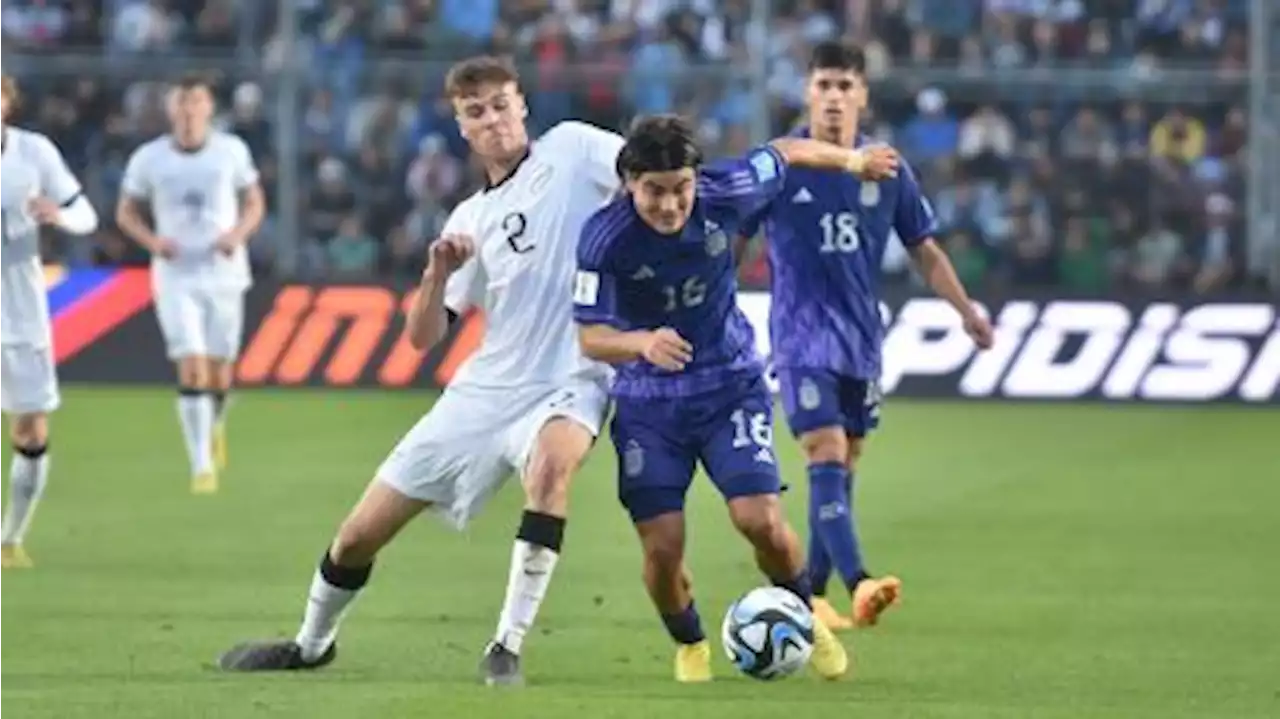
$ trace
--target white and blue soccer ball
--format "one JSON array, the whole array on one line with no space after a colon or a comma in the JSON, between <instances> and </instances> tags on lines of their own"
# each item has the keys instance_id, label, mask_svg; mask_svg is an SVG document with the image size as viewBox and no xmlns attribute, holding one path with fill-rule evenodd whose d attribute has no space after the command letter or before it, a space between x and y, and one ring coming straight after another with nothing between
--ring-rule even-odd
<instances>
[{"instance_id":1,"label":"white and blue soccer ball","mask_svg":"<svg viewBox=\"0 0 1280 719\"><path fill-rule=\"evenodd\" d=\"M761 587L750 591L729 607L722 625L722 640L726 654L739 670L753 678L763 680L777 679L794 674L807 664L813 651L814 633L814 618L810 609L799 597L787 590L777 587Z\"/></svg>"}]
</instances>

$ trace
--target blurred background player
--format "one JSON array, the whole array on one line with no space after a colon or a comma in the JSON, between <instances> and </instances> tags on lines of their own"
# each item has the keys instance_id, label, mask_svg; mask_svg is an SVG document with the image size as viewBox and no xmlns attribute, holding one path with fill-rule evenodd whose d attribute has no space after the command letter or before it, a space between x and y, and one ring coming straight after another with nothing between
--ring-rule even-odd
<instances>
[{"instance_id":1,"label":"blurred background player","mask_svg":"<svg viewBox=\"0 0 1280 719\"><path fill-rule=\"evenodd\" d=\"M171 132L136 149L126 165L115 219L121 229L151 253L156 312L170 359L176 363L179 390L178 413L189 460L194 494L209 494L217 491L217 472L226 462L225 412L242 335L244 294L252 282L246 244L263 220L265 205L256 164L243 139L211 127L215 99L210 81L199 75L188 75L171 88L166 100ZM150 227L144 218L144 209L154 219Z\"/></svg>"},{"instance_id":2,"label":"blurred background player","mask_svg":"<svg viewBox=\"0 0 1280 719\"><path fill-rule=\"evenodd\" d=\"M18 100L17 87L10 77L4 75L0 92L3 147L0 162L0 183L2 187L3 270L2 319L3 375L3 412L10 416L10 434L14 447L9 500L0 531L0 563L5 568L26 568L33 563L22 545L48 478L50 464L47 415L58 407L60 400L53 353L51 323L40 252L40 226L52 225L72 234L85 235L97 228L98 218L55 144L42 134L10 126L7 121Z\"/></svg>"},{"instance_id":3,"label":"blurred background player","mask_svg":"<svg viewBox=\"0 0 1280 719\"><path fill-rule=\"evenodd\" d=\"M780 381L787 421L807 457L810 488L809 517L809 566L815 595L814 610L832 629L871 625L900 597L901 581L895 576L872 577L865 568L855 526L853 506L853 475L865 436L878 425L882 345L886 328L880 312L880 270L890 238L896 233L932 289L957 309L967 333L983 349L992 346L991 324L975 310L944 252L933 239L938 224L909 164L904 162L897 176L877 182L860 181L844 172L796 168L787 174L784 187L758 219L763 222L773 279L770 327L773 362ZM810 59L807 85L808 123L791 134L796 137L810 137L844 148L867 147L870 141L859 133L859 114L866 108L868 97L863 52L838 42L816 44ZM842 615L823 597L833 566L852 598L852 620ZM755 234L754 222L744 234Z\"/></svg>"},{"instance_id":4,"label":"blurred background player","mask_svg":"<svg viewBox=\"0 0 1280 719\"><path fill-rule=\"evenodd\" d=\"M582 347L587 356L621 367L613 391L618 405L610 431L619 461L618 494L636 526L643 548L645 585L676 644L675 677L684 683L711 679L710 653L683 562L685 531L684 500L698 461L726 500L733 524L754 547L763 574L808 602L810 594L802 547L781 511L778 495L782 484L772 446L772 398L764 382L752 328L735 301L737 289L730 240L745 222L784 188L787 163L881 177L896 168L896 153L884 147L865 152L804 139L783 138L740 159L703 166L693 130L684 119L657 115L636 122L617 161L628 191L592 216L581 236L574 300ZM819 621L812 665L826 679L843 675L849 666L846 651Z\"/></svg>"},{"instance_id":5,"label":"blurred background player","mask_svg":"<svg viewBox=\"0 0 1280 719\"><path fill-rule=\"evenodd\" d=\"M513 549L505 600L493 640L486 646L481 668L486 684L522 684L520 651L545 596L562 547L570 482L601 428L608 406L609 367L584 358L578 347L570 304L576 243L587 217L617 190L616 160L623 138L579 122L562 122L531 143L525 125L528 111L515 68L505 60L480 56L457 64L445 82L462 134L485 165L487 184L453 211L431 254L405 328L414 347L426 351L445 337L449 323L473 308L485 308L486 330L480 347L455 376L440 400L404 437L380 467L362 499L345 520L314 577L302 626L295 640L241 644L219 660L224 669L243 671L297 670L323 666L334 659L339 618L369 578L376 554L415 516L431 507L461 529L514 471L521 477L527 498Z\"/></svg>"}]
</instances>

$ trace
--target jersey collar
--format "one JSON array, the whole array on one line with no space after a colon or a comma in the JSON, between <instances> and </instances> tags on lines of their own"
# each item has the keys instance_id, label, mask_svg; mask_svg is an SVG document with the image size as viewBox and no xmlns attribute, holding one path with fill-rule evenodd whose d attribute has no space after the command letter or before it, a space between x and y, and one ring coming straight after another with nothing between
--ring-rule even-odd
<instances>
[{"instance_id":1,"label":"jersey collar","mask_svg":"<svg viewBox=\"0 0 1280 719\"><path fill-rule=\"evenodd\" d=\"M203 141L198 145L191 147L184 146L180 143L175 135L170 135L170 141L172 146L179 154L192 155L200 153L209 144L209 135L207 134Z\"/></svg>"},{"instance_id":2,"label":"jersey collar","mask_svg":"<svg viewBox=\"0 0 1280 719\"><path fill-rule=\"evenodd\" d=\"M807 123L797 128L791 133L793 137L807 138L812 139L811 128ZM870 142L870 138L862 132L856 132L853 146L855 149L864 146Z\"/></svg>"},{"instance_id":3,"label":"jersey collar","mask_svg":"<svg viewBox=\"0 0 1280 719\"><path fill-rule=\"evenodd\" d=\"M531 155L532 143L530 143L525 149L520 158L506 175L501 179L495 183L490 181L486 173L485 180L484 192L488 193L501 187L513 178L518 172Z\"/></svg>"}]
</instances>

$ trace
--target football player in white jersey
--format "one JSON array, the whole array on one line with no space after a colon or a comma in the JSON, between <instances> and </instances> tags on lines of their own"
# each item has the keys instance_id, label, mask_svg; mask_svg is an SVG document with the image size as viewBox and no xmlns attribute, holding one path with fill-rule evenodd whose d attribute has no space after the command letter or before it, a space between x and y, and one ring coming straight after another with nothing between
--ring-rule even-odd
<instances>
[{"instance_id":1,"label":"football player in white jersey","mask_svg":"<svg viewBox=\"0 0 1280 719\"><path fill-rule=\"evenodd\" d=\"M262 222L266 206L255 164L246 143L237 136L211 128L215 100L210 82L195 74L179 80L166 97L172 132L138 148L127 162L116 218L121 229L152 253L152 280L157 316L170 359L176 363L179 391L178 412L190 465L193 493L206 494L217 492L218 471L226 462L225 411L242 334L244 293L252 283L246 244ZM143 218L144 207L150 211L154 224L150 227Z\"/></svg>"},{"instance_id":2,"label":"football player in white jersey","mask_svg":"<svg viewBox=\"0 0 1280 719\"><path fill-rule=\"evenodd\" d=\"M313 577L302 627L294 640L237 645L219 659L224 669L248 671L310 669L333 660L339 618L369 578L376 554L416 515L431 508L460 529L512 473L520 477L526 498L513 549L505 600L494 638L486 647L480 668L488 685L522 683L519 656L558 561L566 523L570 481L598 435L608 407L609 369L580 355L571 315L575 248L584 220L617 189L616 157L623 138L579 122L562 122L531 143L525 125L527 110L514 68L503 60L477 57L454 66L445 82L462 134L484 164L488 185L456 207L434 245L405 329L414 346L425 351L445 336L450 321L477 306L487 315L484 340L432 409L405 435L376 472L363 497L343 522Z\"/></svg>"},{"instance_id":3,"label":"football player in white jersey","mask_svg":"<svg viewBox=\"0 0 1280 719\"><path fill-rule=\"evenodd\" d=\"M39 249L40 225L53 225L73 234L88 234L97 227L98 217L54 144L45 135L9 126L8 118L17 101L16 85L6 75L2 89L2 158L0 164L3 239L2 266L2 379L0 393L3 412L11 417L10 433L14 446L9 502L0 531L0 563L5 569L31 567L31 559L22 546L37 504L47 482L50 460L48 449L48 416L60 403L45 280Z\"/></svg>"}]
</instances>

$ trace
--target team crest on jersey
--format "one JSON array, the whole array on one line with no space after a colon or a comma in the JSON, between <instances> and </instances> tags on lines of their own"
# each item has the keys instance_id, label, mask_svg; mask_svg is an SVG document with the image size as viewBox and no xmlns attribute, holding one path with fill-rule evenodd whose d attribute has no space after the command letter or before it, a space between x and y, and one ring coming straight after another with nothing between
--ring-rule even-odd
<instances>
[{"instance_id":1,"label":"team crest on jersey","mask_svg":"<svg viewBox=\"0 0 1280 719\"><path fill-rule=\"evenodd\" d=\"M625 445L623 461L625 474L629 477L637 477L644 471L644 449L634 440L629 440Z\"/></svg>"},{"instance_id":2,"label":"team crest on jersey","mask_svg":"<svg viewBox=\"0 0 1280 719\"><path fill-rule=\"evenodd\" d=\"M706 242L706 251L708 256L715 257L724 253L728 248L728 239L727 235L716 222L708 220L705 222Z\"/></svg>"},{"instance_id":3,"label":"team crest on jersey","mask_svg":"<svg viewBox=\"0 0 1280 719\"><path fill-rule=\"evenodd\" d=\"M799 389L799 400L801 408L805 410L810 411L817 409L821 403L821 393L815 382L810 377L805 377L801 382Z\"/></svg>"},{"instance_id":4,"label":"team crest on jersey","mask_svg":"<svg viewBox=\"0 0 1280 719\"><path fill-rule=\"evenodd\" d=\"M863 207L874 207L879 204L881 196L881 189L879 184L874 182L862 182L860 190L860 202Z\"/></svg>"}]
</instances>

